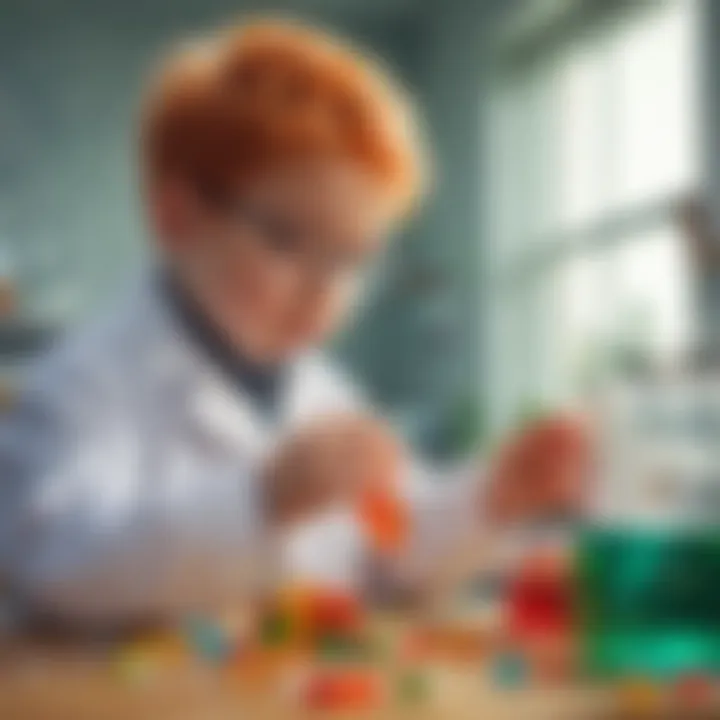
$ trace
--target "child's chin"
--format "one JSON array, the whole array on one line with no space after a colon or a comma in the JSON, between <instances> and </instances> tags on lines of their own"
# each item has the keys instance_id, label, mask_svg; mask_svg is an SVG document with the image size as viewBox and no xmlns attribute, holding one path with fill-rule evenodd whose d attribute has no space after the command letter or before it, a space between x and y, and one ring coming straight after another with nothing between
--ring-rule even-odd
<instances>
[{"instance_id":1,"label":"child's chin","mask_svg":"<svg viewBox=\"0 0 720 720\"><path fill-rule=\"evenodd\" d=\"M311 333L300 332L287 333L280 337L275 346L278 359L288 359L296 355L319 345L322 343L322 339Z\"/></svg>"},{"instance_id":2,"label":"child's chin","mask_svg":"<svg viewBox=\"0 0 720 720\"><path fill-rule=\"evenodd\" d=\"M294 338L285 338L274 343L268 345L266 352L266 360L271 363L278 364L291 360L299 354L308 349L312 346L312 342L306 339Z\"/></svg>"}]
</instances>

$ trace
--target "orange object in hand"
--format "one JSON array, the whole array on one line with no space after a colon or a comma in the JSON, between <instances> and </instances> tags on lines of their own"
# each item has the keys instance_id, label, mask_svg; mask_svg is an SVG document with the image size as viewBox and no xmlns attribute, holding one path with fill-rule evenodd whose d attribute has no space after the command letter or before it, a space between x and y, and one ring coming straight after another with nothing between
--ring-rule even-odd
<instances>
[{"instance_id":1,"label":"orange object in hand","mask_svg":"<svg viewBox=\"0 0 720 720\"><path fill-rule=\"evenodd\" d=\"M362 523L375 549L382 553L389 553L399 550L407 540L410 528L410 521L408 509L403 500L390 490L385 488L379 488L367 491L360 502L359 512Z\"/></svg>"},{"instance_id":2,"label":"orange object in hand","mask_svg":"<svg viewBox=\"0 0 720 720\"><path fill-rule=\"evenodd\" d=\"M357 508L358 517L374 549L381 553L390 553L398 550L406 540L410 528L409 513L400 491L399 485L407 460L404 448L386 424L376 420L365 419L356 430L352 438L355 455L349 470L354 472L361 490Z\"/></svg>"}]
</instances>

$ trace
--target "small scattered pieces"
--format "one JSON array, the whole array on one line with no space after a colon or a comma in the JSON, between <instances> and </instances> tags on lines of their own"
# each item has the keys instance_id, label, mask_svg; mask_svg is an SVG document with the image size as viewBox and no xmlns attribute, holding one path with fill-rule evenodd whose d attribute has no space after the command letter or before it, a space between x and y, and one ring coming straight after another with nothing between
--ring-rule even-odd
<instances>
[{"instance_id":1,"label":"small scattered pieces","mask_svg":"<svg viewBox=\"0 0 720 720\"><path fill-rule=\"evenodd\" d=\"M546 684L567 683L577 676L579 667L577 640L572 634L560 632L549 632L544 634L536 633L521 640L519 646L528 663L533 679Z\"/></svg>"},{"instance_id":2,"label":"small scattered pieces","mask_svg":"<svg viewBox=\"0 0 720 720\"><path fill-rule=\"evenodd\" d=\"M676 684L676 691L677 705L684 710L699 711L710 709L715 698L715 688L711 678L702 674L691 674L679 678Z\"/></svg>"},{"instance_id":3,"label":"small scattered pieces","mask_svg":"<svg viewBox=\"0 0 720 720\"><path fill-rule=\"evenodd\" d=\"M328 634L319 638L317 645L317 653L320 659L336 662L357 662L372 659L373 653L373 649L371 644L358 638L332 634Z\"/></svg>"},{"instance_id":4,"label":"small scattered pieces","mask_svg":"<svg viewBox=\"0 0 720 720\"><path fill-rule=\"evenodd\" d=\"M308 607L309 616L307 620L312 630L316 636L330 633L338 636L353 635L362 631L366 618L364 610L357 598L347 593L338 590L316 591L311 597Z\"/></svg>"},{"instance_id":5,"label":"small scattered pieces","mask_svg":"<svg viewBox=\"0 0 720 720\"><path fill-rule=\"evenodd\" d=\"M124 647L119 650L114 659L113 667L115 674L124 682L133 685L145 684L155 675L156 666L151 657L147 654L133 647Z\"/></svg>"},{"instance_id":6,"label":"small scattered pieces","mask_svg":"<svg viewBox=\"0 0 720 720\"><path fill-rule=\"evenodd\" d=\"M505 652L497 655L493 660L491 668L492 672L492 677L499 687L506 689L512 689L517 688L523 685L528 681L529 671L526 660L520 653L514 652Z\"/></svg>"},{"instance_id":7,"label":"small scattered pieces","mask_svg":"<svg viewBox=\"0 0 720 720\"><path fill-rule=\"evenodd\" d=\"M491 655L492 641L487 628L474 621L456 621L440 618L416 618L416 624L399 634L381 623L370 623L366 609L357 597L340 589L296 585L279 592L254 613L223 621L221 615L211 618L196 614L186 619L176 633L166 631L136 639L121 649L115 664L124 681L135 683L146 681L171 662L196 660L219 671L230 686L249 693L265 692L289 679L297 679L291 696L309 709L365 711L377 708L388 698L388 681L396 700L406 705L422 703L429 697L434 663L459 663L474 670L486 661L497 686L506 689L523 687L535 673L534 658L529 646L513 644L497 655ZM640 705L644 696L640 688L625 689L626 704ZM562 674L555 668L566 655L552 652L548 657L548 675ZM688 682L684 692L701 691L696 679Z\"/></svg>"},{"instance_id":8,"label":"small scattered pieces","mask_svg":"<svg viewBox=\"0 0 720 720\"><path fill-rule=\"evenodd\" d=\"M261 641L264 645L273 646L281 645L290 642L293 636L293 630L292 621L290 617L279 612L275 612L267 615L262 621L260 631L260 635Z\"/></svg>"},{"instance_id":9,"label":"small scattered pieces","mask_svg":"<svg viewBox=\"0 0 720 720\"><path fill-rule=\"evenodd\" d=\"M430 693L430 684L427 675L418 669L413 669L402 672L398 680L398 695L401 702L409 704L415 704L423 702L427 699Z\"/></svg>"},{"instance_id":10,"label":"small scattered pieces","mask_svg":"<svg viewBox=\"0 0 720 720\"><path fill-rule=\"evenodd\" d=\"M544 549L528 556L510 585L507 600L507 617L508 629L511 635L519 638L539 634L571 632L574 622L574 604L573 589L568 560L563 554L552 549Z\"/></svg>"},{"instance_id":11,"label":"small scattered pieces","mask_svg":"<svg viewBox=\"0 0 720 720\"><path fill-rule=\"evenodd\" d=\"M230 656L223 667L224 674L226 678L244 688L261 689L274 682L278 677L282 669L288 667L288 662L292 657L286 649L252 646L241 650Z\"/></svg>"},{"instance_id":12,"label":"small scattered pieces","mask_svg":"<svg viewBox=\"0 0 720 720\"><path fill-rule=\"evenodd\" d=\"M233 653L233 640L219 625L203 617L195 616L185 622L184 630L188 643L200 658L215 664L223 664Z\"/></svg>"},{"instance_id":13,"label":"small scattered pieces","mask_svg":"<svg viewBox=\"0 0 720 720\"><path fill-rule=\"evenodd\" d=\"M621 683L618 689L618 702L620 711L629 718L643 718L654 717L663 709L664 699L661 689L658 685L645 678L630 678Z\"/></svg>"},{"instance_id":14,"label":"small scattered pieces","mask_svg":"<svg viewBox=\"0 0 720 720\"><path fill-rule=\"evenodd\" d=\"M175 667L187 661L190 656L187 642L180 634L162 630L154 633L136 636L118 648L114 656L114 668L117 674L125 680L135 683L144 681L155 675L164 668Z\"/></svg>"},{"instance_id":15,"label":"small scattered pieces","mask_svg":"<svg viewBox=\"0 0 720 720\"><path fill-rule=\"evenodd\" d=\"M326 670L320 671L310 677L304 690L303 694L305 705L312 710L353 711L368 711L377 709L382 705L385 695L382 678L377 672L364 669L349 669L345 670Z\"/></svg>"}]
</instances>

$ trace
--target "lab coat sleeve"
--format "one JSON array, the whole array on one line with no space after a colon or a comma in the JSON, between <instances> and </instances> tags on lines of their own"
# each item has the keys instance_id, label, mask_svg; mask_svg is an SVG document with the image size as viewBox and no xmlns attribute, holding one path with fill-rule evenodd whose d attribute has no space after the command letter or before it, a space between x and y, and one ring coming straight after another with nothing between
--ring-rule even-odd
<instances>
[{"instance_id":1,"label":"lab coat sleeve","mask_svg":"<svg viewBox=\"0 0 720 720\"><path fill-rule=\"evenodd\" d=\"M0 568L12 589L32 604L62 618L105 622L180 612L208 599L202 572L214 562L227 562L227 581L241 592L253 584L256 566L268 567L271 544L262 522L250 476L214 489L198 482L184 484L173 472L173 464L153 463L136 438L119 394L113 398L111 388L86 382L76 385L62 377L33 386L0 425Z\"/></svg>"}]
</instances>

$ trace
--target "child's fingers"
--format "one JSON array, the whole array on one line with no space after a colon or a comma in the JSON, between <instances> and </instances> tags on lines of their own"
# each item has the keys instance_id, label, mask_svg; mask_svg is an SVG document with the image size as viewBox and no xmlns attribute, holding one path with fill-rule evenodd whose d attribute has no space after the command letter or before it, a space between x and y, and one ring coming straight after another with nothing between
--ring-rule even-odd
<instances>
[{"instance_id":1,"label":"child's fingers","mask_svg":"<svg viewBox=\"0 0 720 720\"><path fill-rule=\"evenodd\" d=\"M330 417L317 421L296 433L279 450L271 464L268 474L268 491L273 497L271 504L283 522L292 522L322 511L331 506L342 504L356 504L366 491L373 486L387 487L399 474L401 453L399 445L385 425L365 416L345 415Z\"/></svg>"},{"instance_id":2,"label":"child's fingers","mask_svg":"<svg viewBox=\"0 0 720 720\"><path fill-rule=\"evenodd\" d=\"M549 513L571 514L581 510L591 457L591 446L589 434L582 423L568 417L557 417L540 421L523 432L502 449L496 465L491 496L491 510L499 520L515 520L534 515Z\"/></svg>"}]
</instances>

